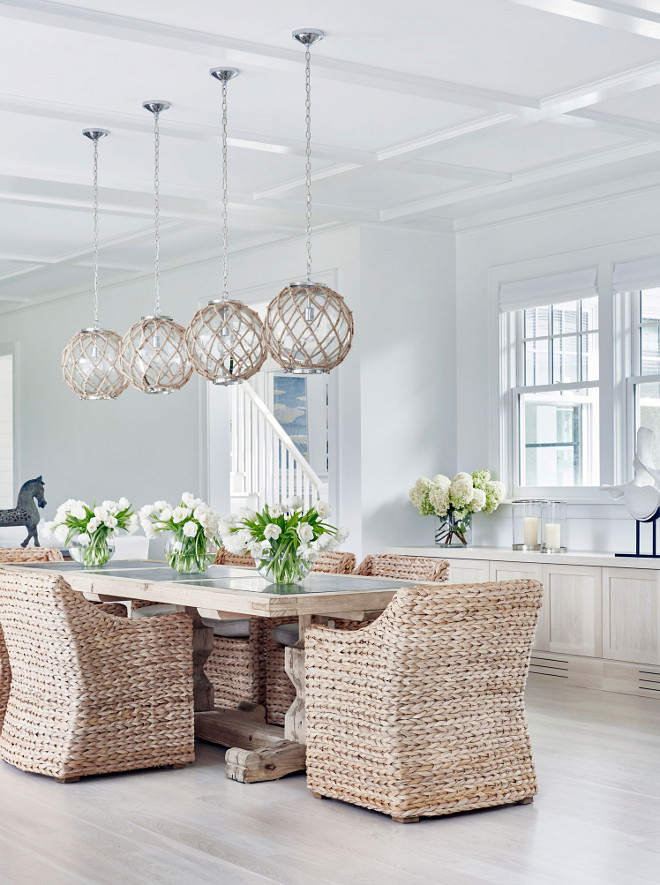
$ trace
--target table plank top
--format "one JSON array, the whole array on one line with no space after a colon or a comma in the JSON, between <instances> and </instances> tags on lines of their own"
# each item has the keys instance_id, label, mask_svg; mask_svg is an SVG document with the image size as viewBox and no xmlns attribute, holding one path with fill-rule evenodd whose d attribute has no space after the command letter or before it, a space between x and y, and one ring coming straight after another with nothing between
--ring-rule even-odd
<instances>
[{"instance_id":1,"label":"table plank top","mask_svg":"<svg viewBox=\"0 0 660 885\"><path fill-rule=\"evenodd\" d=\"M26 568L62 575L75 590L108 598L147 600L253 616L274 617L346 611L382 610L399 587L414 585L418 582L352 575L341 575L312 572L299 584L273 584L268 582L254 569L225 566L211 566L203 575L179 575L162 561L110 561L98 568L84 568L77 562L56 562L3 564L8 568Z\"/></svg>"}]
</instances>

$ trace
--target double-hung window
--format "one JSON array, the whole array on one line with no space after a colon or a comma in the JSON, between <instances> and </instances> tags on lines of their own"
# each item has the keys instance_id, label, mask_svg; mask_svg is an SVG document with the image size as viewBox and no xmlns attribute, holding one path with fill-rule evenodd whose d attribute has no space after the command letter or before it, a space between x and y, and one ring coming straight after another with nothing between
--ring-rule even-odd
<instances>
[{"instance_id":1,"label":"double-hung window","mask_svg":"<svg viewBox=\"0 0 660 885\"><path fill-rule=\"evenodd\" d=\"M532 489L545 491L599 485L599 327L595 269L587 269L534 280L502 285L500 293L507 381L505 387L509 467L514 495Z\"/></svg>"},{"instance_id":2,"label":"double-hung window","mask_svg":"<svg viewBox=\"0 0 660 885\"><path fill-rule=\"evenodd\" d=\"M656 465L660 465L660 288L648 288L632 294L632 319L633 337L631 350L632 354L633 368L629 383L630 394L629 399L632 413L634 432L642 425L649 427L655 431L655 444L654 459Z\"/></svg>"},{"instance_id":3,"label":"double-hung window","mask_svg":"<svg viewBox=\"0 0 660 885\"><path fill-rule=\"evenodd\" d=\"M625 405L626 423L626 438L622 443L627 454L622 481L631 478L630 470L637 429L643 425L655 430L654 461L660 467L660 257L650 257L615 264L613 274L613 289L622 306L621 336L624 342L624 359L627 400Z\"/></svg>"}]
</instances>

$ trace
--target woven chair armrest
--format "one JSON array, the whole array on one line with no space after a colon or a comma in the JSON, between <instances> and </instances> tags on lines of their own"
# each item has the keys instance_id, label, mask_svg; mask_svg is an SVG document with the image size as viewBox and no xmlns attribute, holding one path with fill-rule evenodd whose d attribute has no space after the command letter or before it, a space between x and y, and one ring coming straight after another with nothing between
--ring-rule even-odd
<instances>
[{"instance_id":1,"label":"woven chair armrest","mask_svg":"<svg viewBox=\"0 0 660 885\"><path fill-rule=\"evenodd\" d=\"M327 692L333 694L347 677L351 682L355 677L366 681L364 685L378 682L382 667L379 652L383 648L379 638L373 635L375 629L374 622L356 630L339 630L316 624L305 631L305 664L307 697L310 702L313 696L320 696Z\"/></svg>"}]
</instances>

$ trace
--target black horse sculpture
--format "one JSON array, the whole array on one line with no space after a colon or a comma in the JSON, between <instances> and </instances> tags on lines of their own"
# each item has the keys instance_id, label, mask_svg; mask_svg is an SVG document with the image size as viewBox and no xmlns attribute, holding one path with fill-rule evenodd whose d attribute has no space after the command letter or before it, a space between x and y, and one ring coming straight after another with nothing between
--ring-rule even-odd
<instances>
[{"instance_id":1,"label":"black horse sculpture","mask_svg":"<svg viewBox=\"0 0 660 885\"><path fill-rule=\"evenodd\" d=\"M20 544L25 548L33 537L36 548L40 546L37 530L37 526L40 520L40 515L34 500L35 498L39 508L44 508L47 503L44 497L44 484L42 475L34 479L26 481L20 489L16 507L12 509L0 510L0 526L16 526L25 525L28 531L26 539Z\"/></svg>"}]
</instances>

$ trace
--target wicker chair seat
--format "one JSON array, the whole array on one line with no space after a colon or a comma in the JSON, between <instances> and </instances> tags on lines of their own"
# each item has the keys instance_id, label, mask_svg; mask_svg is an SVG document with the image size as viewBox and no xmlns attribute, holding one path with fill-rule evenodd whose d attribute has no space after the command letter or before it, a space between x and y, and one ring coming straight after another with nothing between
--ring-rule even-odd
<instances>
[{"instance_id":1,"label":"wicker chair seat","mask_svg":"<svg viewBox=\"0 0 660 885\"><path fill-rule=\"evenodd\" d=\"M300 633L297 621L296 622L286 623L272 629L272 635L274 642L286 647L293 647L299 640Z\"/></svg>"},{"instance_id":2,"label":"wicker chair seat","mask_svg":"<svg viewBox=\"0 0 660 885\"><path fill-rule=\"evenodd\" d=\"M193 684L192 679L192 625L185 613L136 620L113 617L85 600L60 577L26 570L0 570L0 616L12 670L11 686L0 742L0 758L21 769L65 780L96 774L167 765L181 765L194 760ZM39 642L30 641L37 634Z\"/></svg>"},{"instance_id":3,"label":"wicker chair seat","mask_svg":"<svg viewBox=\"0 0 660 885\"><path fill-rule=\"evenodd\" d=\"M403 821L529 800L538 790L525 717L523 697L535 627L542 598L541 583L529 579L486 584L403 587L376 621L357 631L343 631L315 625L306 632L307 785L315 795L335 798L384 813Z\"/></svg>"},{"instance_id":4,"label":"wicker chair seat","mask_svg":"<svg viewBox=\"0 0 660 885\"><path fill-rule=\"evenodd\" d=\"M238 639L249 639L251 618L243 618L237 619L214 621L212 623L214 634L215 636Z\"/></svg>"}]
</instances>

